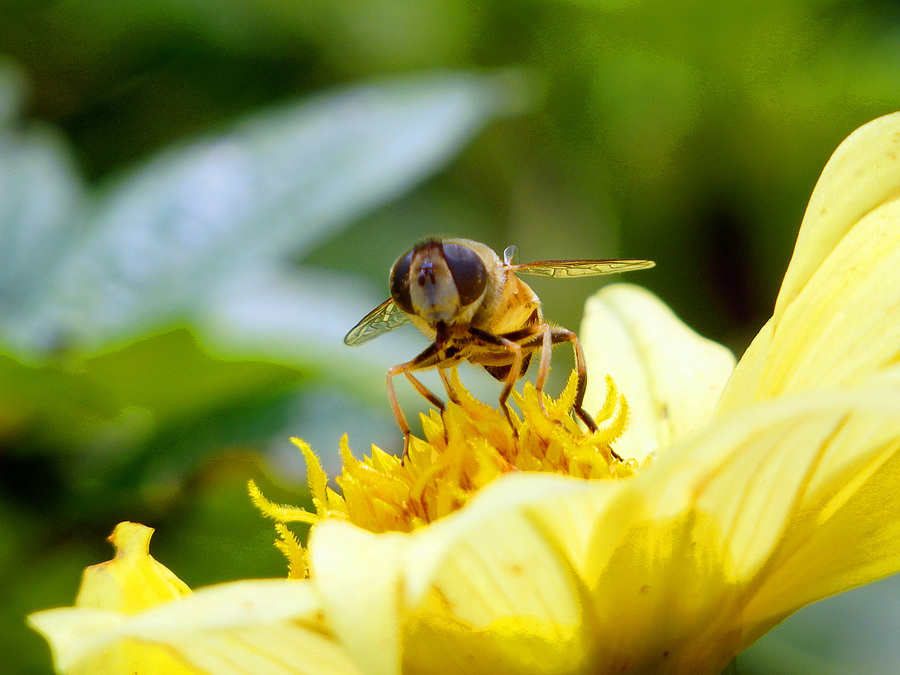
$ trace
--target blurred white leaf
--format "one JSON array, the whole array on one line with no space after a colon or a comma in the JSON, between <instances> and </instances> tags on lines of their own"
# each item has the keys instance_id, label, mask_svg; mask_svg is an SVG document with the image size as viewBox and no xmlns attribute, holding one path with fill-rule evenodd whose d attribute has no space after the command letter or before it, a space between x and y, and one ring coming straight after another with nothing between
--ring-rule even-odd
<instances>
[{"instance_id":1,"label":"blurred white leaf","mask_svg":"<svg viewBox=\"0 0 900 675\"><path fill-rule=\"evenodd\" d=\"M395 79L348 88L258 114L218 136L162 152L147 163L109 183L67 226L87 233L55 266L50 296L32 308L33 318L20 324L33 329L12 339L25 352L55 341L90 352L124 343L138 336L192 321L208 300L248 269L276 266L338 232L356 218L391 199L436 170L490 119L521 106L521 80L504 76L481 76L448 72Z\"/></svg>"},{"instance_id":2,"label":"blurred white leaf","mask_svg":"<svg viewBox=\"0 0 900 675\"><path fill-rule=\"evenodd\" d=\"M293 270L290 274L269 268L248 267L209 294L205 310L197 319L198 335L212 352L229 359L262 360L326 370L332 375L353 382L376 382L381 397L386 367L413 356L427 346L425 338L410 325L361 348L351 348L343 343L344 336L361 318L386 297L374 294L359 281L348 275L308 268Z\"/></svg>"},{"instance_id":3,"label":"blurred white leaf","mask_svg":"<svg viewBox=\"0 0 900 675\"><path fill-rule=\"evenodd\" d=\"M24 130L0 128L0 272L0 342L18 344L30 350L42 351L53 348L54 331L41 330L37 323L41 319L34 310L44 302L61 257L65 255L77 235L71 220L84 201L84 189L72 166L71 158L60 140L48 129L30 127ZM0 81L0 99L9 92ZM0 100L0 108L15 105ZM0 68L0 80L4 79Z\"/></svg>"}]
</instances>

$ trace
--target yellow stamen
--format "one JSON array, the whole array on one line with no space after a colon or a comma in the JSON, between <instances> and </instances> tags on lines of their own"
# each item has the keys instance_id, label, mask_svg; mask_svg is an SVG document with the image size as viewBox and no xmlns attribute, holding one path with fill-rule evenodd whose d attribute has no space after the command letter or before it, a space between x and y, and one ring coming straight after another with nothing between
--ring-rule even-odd
<instances>
[{"instance_id":1,"label":"yellow stamen","mask_svg":"<svg viewBox=\"0 0 900 675\"><path fill-rule=\"evenodd\" d=\"M633 475L640 467L634 460L620 461L610 447L625 429L629 408L611 378L607 378L606 400L596 419L599 429L593 433L585 432L570 414L576 394L576 378L574 372L557 400L541 394L528 382L521 393L514 393L514 400L521 410L521 419L514 414L512 428L504 413L475 399L462 385L455 370L449 378L455 395L442 414L435 411L421 417L424 440L413 437L406 462L372 445L371 456L356 460L350 450L345 436L341 442L342 474L335 479L341 494L327 487L327 478L316 455L303 440L292 439L303 454L308 466L310 490L315 513L294 506L274 504L265 498L254 483L250 483L251 499L264 515L277 521L278 547L290 561L290 577L307 574L306 553L295 536L284 524L296 522L314 525L327 518L347 520L374 533L393 531L410 532L461 509L478 490L508 472L549 472L585 479L622 478Z\"/></svg>"}]
</instances>

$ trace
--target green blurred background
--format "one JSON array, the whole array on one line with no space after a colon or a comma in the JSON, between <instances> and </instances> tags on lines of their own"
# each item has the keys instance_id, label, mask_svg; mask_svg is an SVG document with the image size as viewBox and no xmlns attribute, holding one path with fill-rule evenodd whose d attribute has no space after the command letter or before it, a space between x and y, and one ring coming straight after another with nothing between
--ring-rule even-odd
<instances>
[{"instance_id":1,"label":"green blurred background","mask_svg":"<svg viewBox=\"0 0 900 675\"><path fill-rule=\"evenodd\" d=\"M468 236L500 249L515 242L524 261L549 258L636 257L655 259L657 268L627 278L653 289L696 329L741 353L770 312L811 188L831 152L855 127L900 107L900 6L890 1L536 0L315 0L155 0L0 0L0 607L2 673L47 673L50 668L46 645L22 623L26 612L72 603L82 567L110 557L105 538L120 519L156 526L153 554L192 586L285 572L271 528L250 506L244 483L254 477L271 499L304 502L304 467L287 436L304 436L334 472L339 438L345 431L357 456L373 442L395 452L401 445L384 393L384 370L426 344L410 327L358 349L345 348L340 338L361 316L386 296L386 272L397 255L428 234ZM738 660L739 672L825 673L895 672L898 583L891 581L804 610ZM583 301L600 283L595 280L535 283L551 319L577 328ZM497 386L476 374L466 376L491 397ZM420 402L404 392L410 414Z\"/></svg>"}]
</instances>

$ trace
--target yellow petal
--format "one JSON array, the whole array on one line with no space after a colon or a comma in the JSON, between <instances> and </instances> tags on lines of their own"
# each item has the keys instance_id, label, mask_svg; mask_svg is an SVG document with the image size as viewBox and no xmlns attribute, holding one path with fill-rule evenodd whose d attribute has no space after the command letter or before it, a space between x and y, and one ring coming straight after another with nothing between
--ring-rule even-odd
<instances>
[{"instance_id":1,"label":"yellow petal","mask_svg":"<svg viewBox=\"0 0 900 675\"><path fill-rule=\"evenodd\" d=\"M400 627L402 562L407 538L397 533L373 534L343 521L326 519L311 533L309 549L311 577L315 582L331 628L357 662L365 665L367 673L390 675L400 672Z\"/></svg>"},{"instance_id":2,"label":"yellow petal","mask_svg":"<svg viewBox=\"0 0 900 675\"><path fill-rule=\"evenodd\" d=\"M58 668L63 672L123 673L215 673L223 675L258 675L357 674L361 672L343 648L330 637L318 597L309 581L259 580L230 583L199 590L192 596L132 615L100 610L78 608L51 610L31 616L32 623L53 640L59 635L74 636L64 652L56 652ZM73 671L74 666L122 643L157 649L185 666L180 670L152 670L153 662L138 661L139 668L132 671L89 670Z\"/></svg>"},{"instance_id":3,"label":"yellow petal","mask_svg":"<svg viewBox=\"0 0 900 675\"><path fill-rule=\"evenodd\" d=\"M187 675L198 672L189 667L167 648L141 641L122 638L111 641L102 637L115 631L125 615L119 612L88 608L62 608L37 613L30 616L28 620L30 625L43 634L50 644L57 671L69 675L95 675L99 673L111 675Z\"/></svg>"},{"instance_id":4,"label":"yellow petal","mask_svg":"<svg viewBox=\"0 0 900 675\"><path fill-rule=\"evenodd\" d=\"M757 389L762 378L771 346L775 325L773 320L769 319L752 341L738 362L720 398L718 412L722 413L744 406L748 406L755 402Z\"/></svg>"},{"instance_id":5,"label":"yellow petal","mask_svg":"<svg viewBox=\"0 0 900 675\"><path fill-rule=\"evenodd\" d=\"M900 476L897 457L900 445L900 377L889 383L844 392L822 391L786 398L723 419L682 453L686 463L679 469L667 470L665 460L646 474L670 485L668 499L692 500L698 509L717 517L722 539L715 545L724 551L728 577L744 585L745 603L740 620L744 625L741 646L745 647L791 612L816 599L900 571L900 530L895 493ZM661 483L655 489L664 494Z\"/></svg>"},{"instance_id":6,"label":"yellow petal","mask_svg":"<svg viewBox=\"0 0 900 675\"><path fill-rule=\"evenodd\" d=\"M515 507L562 494L579 493L590 488L591 483L556 476L531 474L503 477L479 494L465 509L413 535L407 558L406 581L411 614L404 625L404 672L452 673L469 672L527 673L579 672L590 662L589 655L598 636L593 633L595 623L585 618L585 589L566 554L535 523L531 513Z\"/></svg>"},{"instance_id":7,"label":"yellow petal","mask_svg":"<svg viewBox=\"0 0 900 675\"><path fill-rule=\"evenodd\" d=\"M417 534L409 552L406 579L411 603L439 587L441 596L453 607L458 617L477 626L483 626L499 617L521 615L544 618L563 623L576 620L581 612L569 570L560 570L560 551L533 522L525 507L560 494L578 493L590 487L590 483L552 475L518 474L502 478L481 492L465 509ZM500 545L506 538L520 542L514 548Z\"/></svg>"},{"instance_id":8,"label":"yellow petal","mask_svg":"<svg viewBox=\"0 0 900 675\"><path fill-rule=\"evenodd\" d=\"M719 524L714 516L690 507L670 516L653 515L639 496L626 490L616 508L606 513L602 523L609 526L612 514L623 514L623 505L633 507L629 518L618 524L614 547L600 546L605 554L594 563L604 562L596 568L597 578L591 595L598 622L597 632L604 637L595 654L600 671L609 672L626 669L630 672L719 673L739 650L739 633L735 621L738 596L737 589L727 575L728 566L722 549L712 545L719 537ZM601 538L601 526L596 533Z\"/></svg>"},{"instance_id":9,"label":"yellow petal","mask_svg":"<svg viewBox=\"0 0 900 675\"><path fill-rule=\"evenodd\" d=\"M686 444L656 461L632 479L613 482L579 482L551 476L512 476L495 481L458 513L412 536L406 576L411 615L404 632L404 664L413 672L422 672L430 654L437 672L465 671L467 663L501 664L499 672L529 672L525 663L536 658L548 672L605 672L622 668L637 672L718 672L744 647L792 610L832 592L900 570L900 506L884 493L897 491L900 436L900 371L895 379L855 391L808 393L753 408L720 420Z\"/></svg>"},{"instance_id":10,"label":"yellow petal","mask_svg":"<svg viewBox=\"0 0 900 675\"><path fill-rule=\"evenodd\" d=\"M860 219L884 202L894 197L900 189L900 113L894 113L877 119L856 130L839 146L826 165L811 197L799 234L793 257L780 291L774 315L777 320L789 304L793 302L815 272Z\"/></svg>"},{"instance_id":11,"label":"yellow petal","mask_svg":"<svg viewBox=\"0 0 900 675\"><path fill-rule=\"evenodd\" d=\"M579 635L577 626L562 627L542 619L521 616L500 618L480 630L465 622L454 621L451 614L438 611L422 612L410 619L404 633L407 649L404 655L404 673L418 673L430 675L457 675L461 673L487 673L502 675L532 675L585 672L585 655L591 645Z\"/></svg>"},{"instance_id":12,"label":"yellow petal","mask_svg":"<svg viewBox=\"0 0 900 675\"><path fill-rule=\"evenodd\" d=\"M661 458L633 479L610 485L616 494L599 514L591 514L595 530L582 578L592 588L599 635L607 636L596 655L602 668L627 667L636 671L719 672L732 657L792 611L826 595L900 571L900 509L894 496L900 476L900 387L896 383L853 392L817 392L760 407L720 421L687 446ZM555 537L555 523L547 516L544 529Z\"/></svg>"},{"instance_id":13,"label":"yellow petal","mask_svg":"<svg viewBox=\"0 0 900 675\"><path fill-rule=\"evenodd\" d=\"M404 631L404 666L411 672L472 672L484 665L481 671L506 673L607 672L714 672L736 654L737 636L725 634L735 630L735 611L724 611L738 596L726 578L721 549L699 545L721 539L714 535L715 519L697 514L688 504L681 514L663 519L653 511L646 493L630 490L635 481L583 482L552 476L521 475L499 479L460 512L416 535L407 576L411 583L410 601L418 601ZM717 640L693 640L703 629ZM605 556L605 565L596 565L598 555ZM596 539L587 546L581 545L592 536ZM733 619L723 624L719 616Z\"/></svg>"},{"instance_id":14,"label":"yellow petal","mask_svg":"<svg viewBox=\"0 0 900 675\"><path fill-rule=\"evenodd\" d=\"M709 420L734 366L734 356L724 347L698 335L680 321L667 307L648 291L626 284L615 284L606 287L588 300L580 333L591 378L585 403L587 409L594 412L604 401L603 375L610 374L628 402L631 415L625 434L614 446L619 455L642 461L651 453L670 444L699 428Z\"/></svg>"},{"instance_id":15,"label":"yellow petal","mask_svg":"<svg viewBox=\"0 0 900 675\"><path fill-rule=\"evenodd\" d=\"M191 590L167 568L159 563L149 555L149 543L154 530L138 523L122 522L115 529L109 539L117 549L114 560L89 567L85 570L76 605L101 609L110 609L131 613L189 594Z\"/></svg>"},{"instance_id":16,"label":"yellow petal","mask_svg":"<svg viewBox=\"0 0 900 675\"><path fill-rule=\"evenodd\" d=\"M137 523L123 522L118 525L110 538L117 550L114 560L92 566L85 570L76 605L84 610L60 610L64 614L40 613L29 619L50 641L57 664L71 673L166 673L179 674L187 672L182 662L160 647L128 641L98 652L85 661L80 655L83 645L90 643L94 635L116 625L122 613L131 614L181 597L191 590L169 570L149 556L149 544L153 530ZM81 618L73 623L71 611Z\"/></svg>"},{"instance_id":17,"label":"yellow petal","mask_svg":"<svg viewBox=\"0 0 900 675\"><path fill-rule=\"evenodd\" d=\"M748 394L754 400L763 400L791 392L826 387L849 387L857 385L876 372L895 363L900 355L900 197L881 205L857 222L850 233L838 243L790 304L784 307L779 319L773 318L766 350L760 351L755 345L753 353L744 358L757 361L757 365L738 370L731 385L743 393L727 392L722 405L731 408L748 403Z\"/></svg>"},{"instance_id":18,"label":"yellow petal","mask_svg":"<svg viewBox=\"0 0 900 675\"><path fill-rule=\"evenodd\" d=\"M860 412L845 416L835 428L817 466L812 467L808 485L787 523L745 611L748 620L758 622L759 630L747 637L749 642L803 604L885 577L900 570L900 502L896 497L900 471L900 396L896 382L892 389L871 388L852 395L858 399L864 396L870 399Z\"/></svg>"},{"instance_id":19,"label":"yellow petal","mask_svg":"<svg viewBox=\"0 0 900 675\"><path fill-rule=\"evenodd\" d=\"M744 355L724 395L722 409L734 409L750 402L805 388L854 385L895 360L898 354L897 325L900 271L897 264L900 245L900 211L896 198L900 188L900 112L877 119L857 130L841 144L827 164L811 198L772 318Z\"/></svg>"}]
</instances>

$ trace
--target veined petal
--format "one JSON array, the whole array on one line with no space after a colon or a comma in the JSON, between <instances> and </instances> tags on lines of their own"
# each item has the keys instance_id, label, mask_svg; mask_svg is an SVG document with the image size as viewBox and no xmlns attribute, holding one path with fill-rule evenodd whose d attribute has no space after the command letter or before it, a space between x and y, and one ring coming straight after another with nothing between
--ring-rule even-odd
<instances>
[{"instance_id":1,"label":"veined petal","mask_svg":"<svg viewBox=\"0 0 900 675\"><path fill-rule=\"evenodd\" d=\"M586 601L586 589L574 568L567 551L537 525L529 508L515 508L530 503L555 502L561 495L577 495L592 491L594 484L560 476L529 475L506 476L481 493L464 510L414 535L408 555L406 575L410 613L404 628L404 672L450 673L469 672L530 673L586 672L593 660L589 657L599 637L595 632L596 622L584 615L591 607Z\"/></svg>"},{"instance_id":2,"label":"veined petal","mask_svg":"<svg viewBox=\"0 0 900 675\"><path fill-rule=\"evenodd\" d=\"M897 486L900 479L900 367L894 367L889 378L878 378L879 382L851 396L868 399L861 409L845 417L835 430L827 448L809 481L809 486L785 527L782 538L766 563L766 569L745 609L747 618L758 623L758 632L748 636L746 643L751 642L782 618L804 604L887 576L900 570L900 502L897 498ZM894 380L886 387L882 384L888 379Z\"/></svg>"},{"instance_id":3,"label":"veined petal","mask_svg":"<svg viewBox=\"0 0 900 675\"><path fill-rule=\"evenodd\" d=\"M720 539L720 525L715 516L690 506L670 516L651 515L650 507L637 493L624 489L615 508L605 514L602 523L597 522L597 535L602 538L602 530L626 505L635 508L630 518L617 524L614 546L599 546L591 598L599 624L598 631L604 637L597 649L597 671L612 672L719 673L738 651L740 632L734 618L739 614L737 588L727 574L729 567L726 552L712 544Z\"/></svg>"},{"instance_id":4,"label":"veined petal","mask_svg":"<svg viewBox=\"0 0 900 675\"><path fill-rule=\"evenodd\" d=\"M734 624L737 593L724 571L723 550L706 544L721 543L715 519L685 504L682 512L663 518L654 509L654 502L644 491L631 489L641 478L616 482L581 482L557 476L509 476L489 486L461 512L413 536L421 542L411 547L408 574L424 592L409 594L414 607L404 632L404 665L408 672L472 672L475 668L503 673L560 672L717 672L736 652L741 630ZM571 539L584 539L587 532L593 539L588 546L570 546ZM693 640L694 635L706 629L715 641Z\"/></svg>"},{"instance_id":5,"label":"veined petal","mask_svg":"<svg viewBox=\"0 0 900 675\"><path fill-rule=\"evenodd\" d=\"M895 500L900 446L900 387L897 380L855 390L809 392L748 409L720 420L682 452L683 466L669 470L665 458L644 475L670 485L650 487L652 493L675 506L687 500L718 520L720 541L713 545L724 552L726 577L741 586L743 608L735 623L744 625L740 648L745 647L791 612L827 595L900 571L900 511Z\"/></svg>"},{"instance_id":6,"label":"veined petal","mask_svg":"<svg viewBox=\"0 0 900 675\"><path fill-rule=\"evenodd\" d=\"M850 234L839 242L792 302L784 308L778 320L772 319L772 333L766 350L755 353L748 358L763 359L763 366L756 371L756 382L742 383L738 379L753 375L748 371L737 370L732 385L759 401L799 390L827 387L849 387L857 385L874 373L895 363L900 355L900 196L881 205L857 222ZM747 403L728 391L722 405L729 408Z\"/></svg>"},{"instance_id":7,"label":"veined petal","mask_svg":"<svg viewBox=\"0 0 900 675\"><path fill-rule=\"evenodd\" d=\"M410 593L410 602L420 599L404 633L405 664L411 672L471 672L475 663L503 673L556 672L718 672L736 653L741 631L735 622L738 593L725 574L724 552L714 516L699 513L687 500L676 513L661 515L651 492L631 488L641 482L641 476L627 481L587 483L559 477L526 475L503 478L484 490L467 508L413 537L421 541L409 551L422 554L423 566L411 564L407 574L424 593ZM700 631L717 638L713 641L693 640Z\"/></svg>"},{"instance_id":8,"label":"veined petal","mask_svg":"<svg viewBox=\"0 0 900 675\"><path fill-rule=\"evenodd\" d=\"M198 671L190 667L164 646L121 637L116 631L124 615L120 612L90 608L63 608L39 612L30 616L28 623L45 636L51 647L57 671L69 675L94 675L98 673L113 675L192 675Z\"/></svg>"},{"instance_id":9,"label":"veined petal","mask_svg":"<svg viewBox=\"0 0 900 675\"><path fill-rule=\"evenodd\" d=\"M612 669L685 673L720 671L740 650L790 612L826 594L900 570L900 506L883 492L896 486L900 464L900 376L865 388L839 392L814 391L761 405L720 420L672 454L665 455L629 480L588 484L551 476L509 476L487 487L461 511L411 536L406 576L411 615L404 631L404 666L421 673L428 654L448 672L472 663L505 664L499 672L527 672L526 659L539 658L565 672L603 672ZM848 546L847 529L857 528Z\"/></svg>"},{"instance_id":10,"label":"veined petal","mask_svg":"<svg viewBox=\"0 0 900 675\"><path fill-rule=\"evenodd\" d=\"M777 322L788 305L792 303L825 260L860 219L886 201L895 197L900 191L900 113L894 113L877 119L857 129L839 146L826 165L811 197L798 237L794 253L777 301L774 316Z\"/></svg>"},{"instance_id":11,"label":"veined petal","mask_svg":"<svg viewBox=\"0 0 900 675\"><path fill-rule=\"evenodd\" d=\"M855 131L833 154L813 192L772 318L741 360L723 396L722 409L732 409L794 390L832 386L852 386L897 360L900 307L900 206L900 112L877 119Z\"/></svg>"},{"instance_id":12,"label":"veined petal","mask_svg":"<svg viewBox=\"0 0 900 675\"><path fill-rule=\"evenodd\" d=\"M731 658L791 612L823 596L900 571L900 507L894 497L900 467L900 389L896 383L853 391L813 392L772 403L723 419L683 448L660 458L632 480L612 484L615 496L593 520L595 530L583 576L592 594L600 634L606 636L597 655L601 666L665 672L719 672ZM546 532L553 534L553 522L545 520Z\"/></svg>"},{"instance_id":13,"label":"veined petal","mask_svg":"<svg viewBox=\"0 0 900 675\"><path fill-rule=\"evenodd\" d=\"M132 615L102 610L74 608L51 610L32 615L31 622L57 645L57 636L75 636L63 651L56 650L57 665L61 672L75 672L79 664L114 645L125 642L157 649L182 665L180 670L152 670L154 662L140 661L138 670L117 671L121 673L214 673L226 675L268 675L357 674L361 672L343 648L329 635L318 598L310 582L289 580L258 580L236 582L199 590L192 596Z\"/></svg>"},{"instance_id":14,"label":"veined petal","mask_svg":"<svg viewBox=\"0 0 900 675\"><path fill-rule=\"evenodd\" d=\"M642 288L626 284L614 284L604 288L588 300L580 334L591 378L584 406L591 412L603 404L602 376L609 373L628 401L631 414L629 424L624 434L616 443L616 450L622 457L632 457L641 462L656 449L665 448L705 424L712 415L735 364L733 355L724 347L700 336L685 325L655 296Z\"/></svg>"},{"instance_id":15,"label":"veined petal","mask_svg":"<svg viewBox=\"0 0 900 675\"><path fill-rule=\"evenodd\" d=\"M311 573L331 628L357 662L365 665L365 672L380 675L392 675L400 672L400 635L402 592L401 575L405 549L409 539L398 533L373 534L347 522L336 520L325 520L311 533L309 550Z\"/></svg>"},{"instance_id":16,"label":"veined petal","mask_svg":"<svg viewBox=\"0 0 900 675\"><path fill-rule=\"evenodd\" d=\"M581 613L572 602L571 580L558 574L560 554L568 559L568 550L559 551L555 542L547 538L542 530L536 528L528 508L535 503L554 503L562 497L594 492L592 483L555 475L522 474L503 477L481 492L464 510L416 534L407 556L405 579L410 602L414 604L431 592L436 579L443 579L443 597L465 621L480 626L502 616L521 614L561 621L571 621ZM515 548L500 544L507 538L519 542ZM536 581L530 575L543 580L541 589L530 588ZM523 584L531 592L523 592Z\"/></svg>"}]
</instances>

